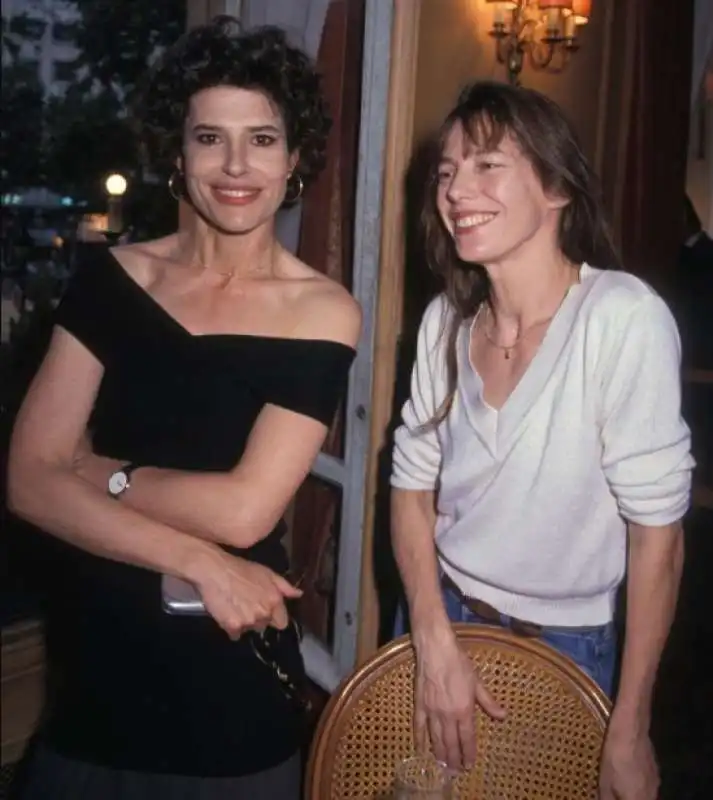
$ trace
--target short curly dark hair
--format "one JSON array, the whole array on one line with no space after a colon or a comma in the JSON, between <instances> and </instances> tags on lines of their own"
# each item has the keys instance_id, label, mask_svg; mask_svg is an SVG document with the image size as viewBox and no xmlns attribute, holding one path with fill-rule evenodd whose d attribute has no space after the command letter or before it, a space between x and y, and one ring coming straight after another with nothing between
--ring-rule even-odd
<instances>
[{"instance_id":1,"label":"short curly dark hair","mask_svg":"<svg viewBox=\"0 0 713 800\"><path fill-rule=\"evenodd\" d=\"M190 30L162 55L137 91L132 103L134 124L149 161L157 167L172 168L182 151L184 122L187 116L190 98L201 90L218 86L231 86L263 92L278 107L284 122L289 152L299 151L299 162L295 171L306 185L324 165L327 136L332 123L321 90L321 77L309 57L299 49L288 44L285 32L278 27L267 26L245 31L237 20L228 16L219 16L207 24Z\"/></svg>"}]
</instances>

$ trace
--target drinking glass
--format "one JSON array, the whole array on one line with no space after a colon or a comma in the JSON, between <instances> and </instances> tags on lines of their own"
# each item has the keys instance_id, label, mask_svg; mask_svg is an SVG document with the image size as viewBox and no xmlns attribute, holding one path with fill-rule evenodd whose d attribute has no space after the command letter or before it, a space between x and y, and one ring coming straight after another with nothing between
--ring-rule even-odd
<instances>
[{"instance_id":1,"label":"drinking glass","mask_svg":"<svg viewBox=\"0 0 713 800\"><path fill-rule=\"evenodd\" d=\"M393 800L451 800L451 775L446 764L427 756L414 756L399 763L396 768Z\"/></svg>"}]
</instances>

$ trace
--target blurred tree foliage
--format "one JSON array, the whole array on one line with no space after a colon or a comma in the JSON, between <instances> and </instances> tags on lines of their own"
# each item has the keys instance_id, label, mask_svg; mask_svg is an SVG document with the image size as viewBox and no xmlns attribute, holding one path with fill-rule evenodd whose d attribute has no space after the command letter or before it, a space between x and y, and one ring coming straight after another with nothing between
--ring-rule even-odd
<instances>
[{"instance_id":1,"label":"blurred tree foliage","mask_svg":"<svg viewBox=\"0 0 713 800\"><path fill-rule=\"evenodd\" d=\"M82 21L78 29L76 43L81 52L79 64L87 68L89 79L97 82L104 90L113 92L122 97L131 92L160 51L175 41L185 31L186 19L186 0L105 0L73 0L82 15Z\"/></svg>"},{"instance_id":2,"label":"blurred tree foliage","mask_svg":"<svg viewBox=\"0 0 713 800\"><path fill-rule=\"evenodd\" d=\"M1 20L2 62L4 68L6 63L11 63L17 57L20 47L17 37L12 30L8 17L2 15Z\"/></svg>"},{"instance_id":3,"label":"blurred tree foliage","mask_svg":"<svg viewBox=\"0 0 713 800\"><path fill-rule=\"evenodd\" d=\"M0 183L2 193L23 187L37 185L44 177L46 160L43 147L44 113L43 91L35 69L29 64L14 60L3 66L0 93L0 167L2 179Z\"/></svg>"}]
</instances>

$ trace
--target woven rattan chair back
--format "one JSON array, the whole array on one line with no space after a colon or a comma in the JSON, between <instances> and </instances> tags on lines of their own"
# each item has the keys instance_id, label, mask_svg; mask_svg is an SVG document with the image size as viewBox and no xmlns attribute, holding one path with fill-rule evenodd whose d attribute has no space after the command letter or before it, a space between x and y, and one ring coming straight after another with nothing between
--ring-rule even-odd
<instances>
[{"instance_id":1,"label":"woven rattan chair back","mask_svg":"<svg viewBox=\"0 0 713 800\"><path fill-rule=\"evenodd\" d=\"M505 630L481 625L454 625L458 638L487 687L508 712L505 722L493 722L480 711L476 712L478 751L475 766L455 782L453 796L462 800L595 800L600 752L611 704L598 686L571 661L537 640L519 637ZM322 715L309 756L305 794L306 800L352 800L370 798L385 800L391 796L395 764L413 754L412 726L414 659L409 637L401 637L380 650L336 691Z\"/></svg>"}]
</instances>

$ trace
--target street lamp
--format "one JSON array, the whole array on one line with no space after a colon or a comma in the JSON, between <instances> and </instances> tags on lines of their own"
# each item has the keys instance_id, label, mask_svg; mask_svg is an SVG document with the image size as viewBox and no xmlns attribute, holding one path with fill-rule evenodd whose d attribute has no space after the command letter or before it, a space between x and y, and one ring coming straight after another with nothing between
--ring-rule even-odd
<instances>
[{"instance_id":1,"label":"street lamp","mask_svg":"<svg viewBox=\"0 0 713 800\"><path fill-rule=\"evenodd\" d=\"M115 173L108 176L105 181L104 186L108 196L108 215L107 228L109 233L117 234L121 233L123 229L122 210L122 198L126 191L128 186L126 178L122 174Z\"/></svg>"}]
</instances>

